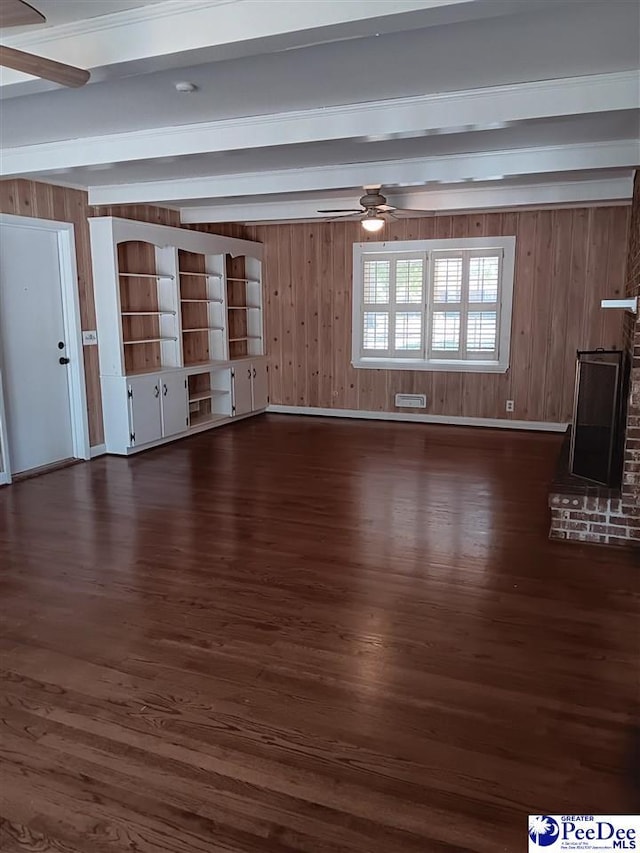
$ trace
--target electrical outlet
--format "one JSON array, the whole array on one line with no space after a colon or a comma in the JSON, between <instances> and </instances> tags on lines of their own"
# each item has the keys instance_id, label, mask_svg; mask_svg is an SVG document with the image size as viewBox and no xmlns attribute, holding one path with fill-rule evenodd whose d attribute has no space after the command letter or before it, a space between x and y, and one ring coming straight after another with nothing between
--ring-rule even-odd
<instances>
[{"instance_id":1,"label":"electrical outlet","mask_svg":"<svg viewBox=\"0 0 640 853\"><path fill-rule=\"evenodd\" d=\"M93 330L87 331L82 331L82 339L83 345L97 345L97 331Z\"/></svg>"},{"instance_id":2,"label":"electrical outlet","mask_svg":"<svg viewBox=\"0 0 640 853\"><path fill-rule=\"evenodd\" d=\"M514 401L512 400L507 400L506 403L506 412L513 413L514 411Z\"/></svg>"}]
</instances>

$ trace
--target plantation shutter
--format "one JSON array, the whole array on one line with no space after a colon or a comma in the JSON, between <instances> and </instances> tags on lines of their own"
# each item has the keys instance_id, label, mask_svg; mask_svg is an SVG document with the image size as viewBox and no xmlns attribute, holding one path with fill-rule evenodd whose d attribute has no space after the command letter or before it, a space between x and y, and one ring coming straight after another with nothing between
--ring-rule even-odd
<instances>
[{"instance_id":1,"label":"plantation shutter","mask_svg":"<svg viewBox=\"0 0 640 853\"><path fill-rule=\"evenodd\" d=\"M497 249L485 250L436 251L431 253L430 273L431 289L429 303L430 313L428 357L434 359L497 360L499 353L500 290L503 252Z\"/></svg>"},{"instance_id":2,"label":"plantation shutter","mask_svg":"<svg viewBox=\"0 0 640 853\"><path fill-rule=\"evenodd\" d=\"M425 282L426 256L422 254L413 255L377 254L375 258L364 256L363 264L362 355L369 356L407 358L424 358L425 344Z\"/></svg>"}]
</instances>

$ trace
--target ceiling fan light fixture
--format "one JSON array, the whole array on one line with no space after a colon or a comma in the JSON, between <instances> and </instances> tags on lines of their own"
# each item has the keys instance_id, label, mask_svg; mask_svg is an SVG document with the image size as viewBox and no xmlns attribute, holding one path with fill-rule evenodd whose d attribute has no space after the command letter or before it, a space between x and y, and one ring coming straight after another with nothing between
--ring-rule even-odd
<instances>
[{"instance_id":1,"label":"ceiling fan light fixture","mask_svg":"<svg viewBox=\"0 0 640 853\"><path fill-rule=\"evenodd\" d=\"M378 232L384 227L385 221L382 217L376 216L370 216L362 220L362 227L366 230L373 233Z\"/></svg>"}]
</instances>

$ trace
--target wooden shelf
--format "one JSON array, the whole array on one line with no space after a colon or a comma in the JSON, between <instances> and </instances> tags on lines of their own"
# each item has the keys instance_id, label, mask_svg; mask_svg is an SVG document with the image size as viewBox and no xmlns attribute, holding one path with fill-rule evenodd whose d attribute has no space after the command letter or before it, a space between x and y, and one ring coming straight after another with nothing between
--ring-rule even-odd
<instances>
[{"instance_id":1,"label":"wooden shelf","mask_svg":"<svg viewBox=\"0 0 640 853\"><path fill-rule=\"evenodd\" d=\"M194 332L222 331L224 330L223 327L201 327L197 328L182 329L183 334Z\"/></svg>"},{"instance_id":2,"label":"wooden shelf","mask_svg":"<svg viewBox=\"0 0 640 853\"><path fill-rule=\"evenodd\" d=\"M249 279L245 278L241 278L227 277L227 281L242 282L255 284L259 284L261 283L257 280Z\"/></svg>"},{"instance_id":3,"label":"wooden shelf","mask_svg":"<svg viewBox=\"0 0 640 853\"><path fill-rule=\"evenodd\" d=\"M156 280L163 279L174 280L174 276L167 274L154 274L142 273L122 272L118 272L119 277L131 278L152 279Z\"/></svg>"},{"instance_id":4,"label":"wooden shelf","mask_svg":"<svg viewBox=\"0 0 640 853\"><path fill-rule=\"evenodd\" d=\"M197 402L215 397L219 397L228 395L231 392L223 390L209 390L204 392L198 393L191 397L189 397L189 403Z\"/></svg>"},{"instance_id":5,"label":"wooden shelf","mask_svg":"<svg viewBox=\"0 0 640 853\"><path fill-rule=\"evenodd\" d=\"M144 311L122 311L121 314L123 316L161 316L166 315L173 316L177 315L175 311Z\"/></svg>"},{"instance_id":6,"label":"wooden shelf","mask_svg":"<svg viewBox=\"0 0 640 853\"><path fill-rule=\"evenodd\" d=\"M214 274L193 272L179 271L180 276L196 277L205 278L214 278L218 279L222 278L221 274Z\"/></svg>"},{"instance_id":7,"label":"wooden shelf","mask_svg":"<svg viewBox=\"0 0 640 853\"><path fill-rule=\"evenodd\" d=\"M124 340L123 343L124 346L144 344L156 342L169 341L175 341L178 339L175 337L155 337L151 338L135 340ZM156 368L156 370L160 370L160 368Z\"/></svg>"},{"instance_id":8,"label":"wooden shelf","mask_svg":"<svg viewBox=\"0 0 640 853\"><path fill-rule=\"evenodd\" d=\"M185 298L180 300L182 304L183 303L204 303L223 304L223 299L195 298Z\"/></svg>"},{"instance_id":9,"label":"wooden shelf","mask_svg":"<svg viewBox=\"0 0 640 853\"><path fill-rule=\"evenodd\" d=\"M260 310L259 306L244 305L246 306L229 305L227 310Z\"/></svg>"},{"instance_id":10,"label":"wooden shelf","mask_svg":"<svg viewBox=\"0 0 640 853\"><path fill-rule=\"evenodd\" d=\"M252 335L248 336L231 338L229 340L230 343L233 342L245 341L255 339L261 339L261 336L257 335Z\"/></svg>"}]
</instances>

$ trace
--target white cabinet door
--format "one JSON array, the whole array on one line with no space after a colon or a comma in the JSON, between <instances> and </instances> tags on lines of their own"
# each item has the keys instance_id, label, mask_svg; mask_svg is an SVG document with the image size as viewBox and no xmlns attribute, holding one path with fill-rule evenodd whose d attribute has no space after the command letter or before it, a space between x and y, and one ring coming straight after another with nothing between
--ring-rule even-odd
<instances>
[{"instance_id":1,"label":"white cabinet door","mask_svg":"<svg viewBox=\"0 0 640 853\"><path fill-rule=\"evenodd\" d=\"M264 359L252 364L252 388L253 392L252 407L254 411L265 408L268 404L268 380L267 365Z\"/></svg>"},{"instance_id":2,"label":"white cabinet door","mask_svg":"<svg viewBox=\"0 0 640 853\"><path fill-rule=\"evenodd\" d=\"M248 413L252 411L252 369L250 363L246 362L234 367L233 391L234 409L235 416Z\"/></svg>"},{"instance_id":3,"label":"white cabinet door","mask_svg":"<svg viewBox=\"0 0 640 853\"><path fill-rule=\"evenodd\" d=\"M131 377L128 381L130 412L131 433L133 437L131 443L139 446L160 439L162 434L161 403L160 399L161 393L159 376L154 375Z\"/></svg>"},{"instance_id":4,"label":"white cabinet door","mask_svg":"<svg viewBox=\"0 0 640 853\"><path fill-rule=\"evenodd\" d=\"M184 432L188 429L188 398L185 375L181 373L165 374L160 377L160 385L162 393L162 413L163 433L165 437Z\"/></svg>"}]
</instances>

